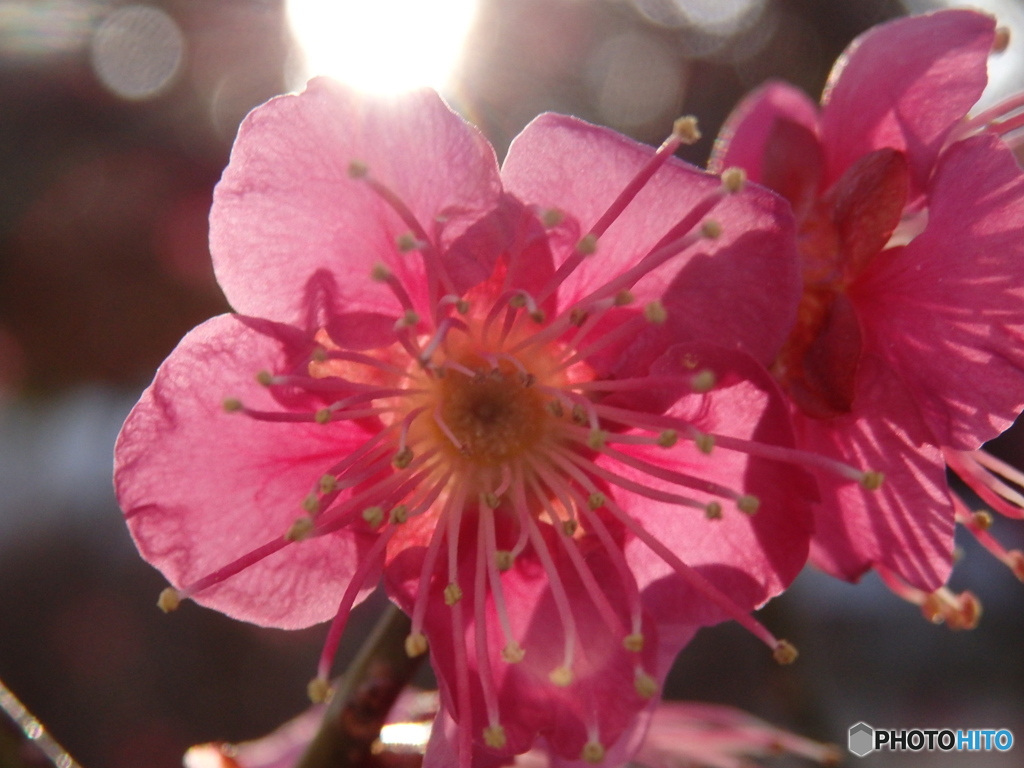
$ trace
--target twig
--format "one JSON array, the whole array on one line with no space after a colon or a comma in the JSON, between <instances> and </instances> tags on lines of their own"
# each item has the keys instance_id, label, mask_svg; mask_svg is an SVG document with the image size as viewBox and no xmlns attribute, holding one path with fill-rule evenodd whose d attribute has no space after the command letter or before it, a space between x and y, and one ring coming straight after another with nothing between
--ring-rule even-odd
<instances>
[{"instance_id":1,"label":"twig","mask_svg":"<svg viewBox=\"0 0 1024 768\"><path fill-rule=\"evenodd\" d=\"M371 748L378 737L386 716L400 693L409 682L424 657L410 658L405 650L405 641L411 626L409 618L392 604L387 609L357 657L336 686L320 729L295 768L364 768L371 764Z\"/></svg>"}]
</instances>

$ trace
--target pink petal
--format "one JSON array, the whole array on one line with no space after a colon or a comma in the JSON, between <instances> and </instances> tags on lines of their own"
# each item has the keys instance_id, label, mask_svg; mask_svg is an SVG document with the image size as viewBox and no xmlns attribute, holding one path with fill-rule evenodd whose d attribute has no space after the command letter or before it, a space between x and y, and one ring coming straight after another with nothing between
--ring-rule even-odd
<instances>
[{"instance_id":1,"label":"pink petal","mask_svg":"<svg viewBox=\"0 0 1024 768\"><path fill-rule=\"evenodd\" d=\"M954 144L941 157L930 191L931 202L927 229L904 248L887 251L877 257L851 291L871 346L884 356L908 388L935 436L932 442L962 450L973 450L1008 427L1024 406L1024 242L1020 235L1024 222L1024 179L1012 153L993 136L980 136Z\"/></svg>"},{"instance_id":2,"label":"pink petal","mask_svg":"<svg viewBox=\"0 0 1024 768\"><path fill-rule=\"evenodd\" d=\"M270 368L285 355L280 342L246 327L238 317L224 315L210 320L189 333L165 362L127 420L118 439L115 460L115 486L131 532L142 556L163 572L172 584L180 588L217 570L264 544L280 540L302 511L301 501L315 486L323 471L361 443L355 429L342 424L267 423L223 410L222 403L226 397L238 397L250 408L273 408L270 392L255 381L255 372ZM219 584L196 594L194 600L231 616L264 625L295 629L331 618L356 566L359 544L349 533L339 532L288 546Z\"/></svg>"},{"instance_id":3,"label":"pink petal","mask_svg":"<svg viewBox=\"0 0 1024 768\"><path fill-rule=\"evenodd\" d=\"M716 141L708 166L713 173L720 173L728 167L739 167L745 170L750 180L772 186L763 177L763 165L766 155L773 150L771 139L779 123L787 123L802 127L813 137L818 134L818 106L801 90L782 81L770 81L743 99L728 117ZM790 164L795 168L805 168L816 159L805 153L798 154L790 153Z\"/></svg>"},{"instance_id":4,"label":"pink petal","mask_svg":"<svg viewBox=\"0 0 1024 768\"><path fill-rule=\"evenodd\" d=\"M760 358L771 358L792 322L799 290L791 217L786 204L766 191L751 188L723 199L707 217L722 224L721 237L700 242L643 277L632 289L638 304L661 298L687 307L672 314L674 331L686 338L713 340L728 346L738 346ZM581 233L586 234L655 152L612 131L568 117L546 114L531 122L513 143L501 171L507 189L528 204L544 209L558 209L579 223ZM567 307L639 262L673 226L719 190L721 180L670 158L598 240L597 252L585 260L563 283L559 292L559 306ZM568 257L568 251L554 254L558 265Z\"/></svg>"},{"instance_id":5,"label":"pink petal","mask_svg":"<svg viewBox=\"0 0 1024 768\"><path fill-rule=\"evenodd\" d=\"M387 287L367 279L375 263L383 262L408 286L424 286L422 262L417 254L399 255L395 239L410 229L364 180L349 177L351 162L364 163L372 177L388 186L408 207L442 252L496 205L501 190L493 151L479 133L456 115L430 90L394 99L360 94L328 79L316 79L300 95L282 96L251 112L242 125L227 169L215 192L211 221L211 248L217 278L233 308L243 313L296 324L305 320L307 281L321 269L332 276L337 292L328 311L402 311Z\"/></svg>"},{"instance_id":6,"label":"pink petal","mask_svg":"<svg viewBox=\"0 0 1024 768\"><path fill-rule=\"evenodd\" d=\"M854 160L878 148L889 147L906 152L917 187L923 187L948 133L979 98L987 82L987 61L994 39L995 20L990 16L967 10L948 10L898 20L876 26L855 40L834 66L822 98L821 134L827 152L828 180L836 180Z\"/></svg>"},{"instance_id":7,"label":"pink petal","mask_svg":"<svg viewBox=\"0 0 1024 768\"><path fill-rule=\"evenodd\" d=\"M931 591L945 582L951 567L954 519L946 485L945 464L925 424L920 420L914 398L883 361L868 354L861 361L854 412L847 416L820 421L797 413L794 418L799 447L847 462L858 468L883 472L886 480L875 492L823 472L818 475L823 500L815 515L816 530L812 547L812 559L819 567L840 578L854 581L875 564L884 564L917 588Z\"/></svg>"}]
</instances>

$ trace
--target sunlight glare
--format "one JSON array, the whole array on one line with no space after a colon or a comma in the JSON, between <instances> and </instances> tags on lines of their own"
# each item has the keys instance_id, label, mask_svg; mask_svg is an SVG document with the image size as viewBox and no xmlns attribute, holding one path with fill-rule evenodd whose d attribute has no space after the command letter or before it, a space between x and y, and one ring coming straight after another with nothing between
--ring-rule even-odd
<instances>
[{"instance_id":1,"label":"sunlight glare","mask_svg":"<svg viewBox=\"0 0 1024 768\"><path fill-rule=\"evenodd\" d=\"M464 41L475 16L477 0L436 0L430 3L419 0L288 0L288 16L292 31L304 58L303 80L316 74L328 75L363 89L377 92L394 93L424 85L440 88L446 85L461 54Z\"/></svg>"}]
</instances>

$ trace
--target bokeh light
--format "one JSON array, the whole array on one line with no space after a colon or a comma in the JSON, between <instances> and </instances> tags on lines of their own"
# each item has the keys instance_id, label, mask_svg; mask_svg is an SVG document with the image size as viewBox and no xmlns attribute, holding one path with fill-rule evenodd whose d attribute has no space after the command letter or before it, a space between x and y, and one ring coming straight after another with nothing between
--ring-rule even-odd
<instances>
[{"instance_id":1,"label":"bokeh light","mask_svg":"<svg viewBox=\"0 0 1024 768\"><path fill-rule=\"evenodd\" d=\"M76 50L87 42L99 9L96 4L82 0L36 0L32 1L0 0L0 53L5 59L20 58L32 58Z\"/></svg>"},{"instance_id":2,"label":"bokeh light","mask_svg":"<svg viewBox=\"0 0 1024 768\"><path fill-rule=\"evenodd\" d=\"M465 38L476 14L476 0L437 0L431 3L420 0L381 0L374 2L359 0L289 0L287 8L290 25L301 50L303 61L298 77L304 80L314 75L328 75L366 90L385 93L394 93L420 86L445 87L460 56Z\"/></svg>"},{"instance_id":3,"label":"bokeh light","mask_svg":"<svg viewBox=\"0 0 1024 768\"><path fill-rule=\"evenodd\" d=\"M163 91L170 85L180 68L184 53L184 38L176 23L167 13L153 6L130 5L118 9L109 15L97 29L92 42L92 63L97 77L113 93L124 98L134 100L151 98Z\"/></svg>"}]
</instances>

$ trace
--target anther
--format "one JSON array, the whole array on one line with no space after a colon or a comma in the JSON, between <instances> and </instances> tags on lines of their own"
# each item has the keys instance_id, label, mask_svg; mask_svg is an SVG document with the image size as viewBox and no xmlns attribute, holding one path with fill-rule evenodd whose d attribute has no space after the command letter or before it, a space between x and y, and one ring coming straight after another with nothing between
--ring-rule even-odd
<instances>
[{"instance_id":1,"label":"anther","mask_svg":"<svg viewBox=\"0 0 1024 768\"><path fill-rule=\"evenodd\" d=\"M393 524L401 524L407 521L408 517L408 507L403 504L399 504L390 511L389 516L389 521Z\"/></svg>"},{"instance_id":2,"label":"anther","mask_svg":"<svg viewBox=\"0 0 1024 768\"><path fill-rule=\"evenodd\" d=\"M530 312L529 315L532 321L538 324L544 323L546 319L546 314L543 310L537 309Z\"/></svg>"},{"instance_id":3,"label":"anther","mask_svg":"<svg viewBox=\"0 0 1024 768\"><path fill-rule=\"evenodd\" d=\"M667 319L667 312L663 304L660 301L656 300L647 304L644 308L644 315L647 320L653 324L658 325L663 324Z\"/></svg>"},{"instance_id":4,"label":"anther","mask_svg":"<svg viewBox=\"0 0 1024 768\"><path fill-rule=\"evenodd\" d=\"M331 411L327 408L322 408L315 413L314 418L315 422L322 425L326 424L331 421Z\"/></svg>"},{"instance_id":5,"label":"anther","mask_svg":"<svg viewBox=\"0 0 1024 768\"><path fill-rule=\"evenodd\" d=\"M262 370L257 373L255 377L257 382L263 386L270 386L273 381L273 377L270 371Z\"/></svg>"},{"instance_id":6,"label":"anther","mask_svg":"<svg viewBox=\"0 0 1024 768\"><path fill-rule=\"evenodd\" d=\"M657 444L662 447L668 448L674 446L678 440L678 431L671 429L667 429L660 433L657 439Z\"/></svg>"},{"instance_id":7,"label":"anther","mask_svg":"<svg viewBox=\"0 0 1024 768\"><path fill-rule=\"evenodd\" d=\"M644 644L644 636L639 633L634 633L628 635L623 638L623 645L626 650L637 653L643 650Z\"/></svg>"},{"instance_id":8,"label":"anther","mask_svg":"<svg viewBox=\"0 0 1024 768\"><path fill-rule=\"evenodd\" d=\"M614 306L626 306L632 303L636 299L633 293L627 290L622 290L617 293L613 302Z\"/></svg>"},{"instance_id":9,"label":"anther","mask_svg":"<svg viewBox=\"0 0 1024 768\"><path fill-rule=\"evenodd\" d=\"M744 187L746 183L746 173L742 168L736 167L731 167L724 170L721 175L723 189L728 193L733 194L740 192Z\"/></svg>"},{"instance_id":10,"label":"anther","mask_svg":"<svg viewBox=\"0 0 1024 768\"><path fill-rule=\"evenodd\" d=\"M241 411L243 407L241 401L235 398L227 398L222 402L222 407L225 412L230 413Z\"/></svg>"},{"instance_id":11,"label":"anther","mask_svg":"<svg viewBox=\"0 0 1024 768\"><path fill-rule=\"evenodd\" d=\"M334 475L324 474L318 482L318 487L321 494L327 494L331 493L337 489L337 479Z\"/></svg>"},{"instance_id":12,"label":"anther","mask_svg":"<svg viewBox=\"0 0 1024 768\"><path fill-rule=\"evenodd\" d=\"M506 734L504 728L499 724L486 726L483 730L483 737L486 745L494 749L502 749L506 746L507 740Z\"/></svg>"},{"instance_id":13,"label":"anther","mask_svg":"<svg viewBox=\"0 0 1024 768\"><path fill-rule=\"evenodd\" d=\"M505 550L499 550L495 552L495 566L499 572L505 572L511 569L514 559L511 551Z\"/></svg>"},{"instance_id":14,"label":"anther","mask_svg":"<svg viewBox=\"0 0 1024 768\"><path fill-rule=\"evenodd\" d=\"M527 297L522 293L518 293L509 298L508 305L514 309L520 309L526 307L527 303Z\"/></svg>"},{"instance_id":15,"label":"anther","mask_svg":"<svg viewBox=\"0 0 1024 768\"><path fill-rule=\"evenodd\" d=\"M301 506L308 514L314 514L320 510L320 502L318 497L315 493L305 496L301 502Z\"/></svg>"},{"instance_id":16,"label":"anther","mask_svg":"<svg viewBox=\"0 0 1024 768\"><path fill-rule=\"evenodd\" d=\"M736 500L736 504L739 509L746 514L753 515L758 511L760 504L760 500L756 495L746 494L741 496Z\"/></svg>"},{"instance_id":17,"label":"anther","mask_svg":"<svg viewBox=\"0 0 1024 768\"><path fill-rule=\"evenodd\" d=\"M722 518L722 507L720 503L716 501L711 501L705 507L705 517L709 520L717 520Z\"/></svg>"},{"instance_id":18,"label":"anther","mask_svg":"<svg viewBox=\"0 0 1024 768\"><path fill-rule=\"evenodd\" d=\"M181 595L175 588L169 587L162 590L158 598L157 605L165 614L175 610L179 607L181 600Z\"/></svg>"},{"instance_id":19,"label":"anther","mask_svg":"<svg viewBox=\"0 0 1024 768\"><path fill-rule=\"evenodd\" d=\"M507 644L501 651L501 657L506 663L513 664L520 663L526 654L524 650L517 642L513 641Z\"/></svg>"},{"instance_id":20,"label":"anther","mask_svg":"<svg viewBox=\"0 0 1024 768\"><path fill-rule=\"evenodd\" d=\"M311 680L307 687L307 694L312 703L322 703L326 701L330 692L330 685L328 681L318 677Z\"/></svg>"},{"instance_id":21,"label":"anther","mask_svg":"<svg viewBox=\"0 0 1024 768\"><path fill-rule=\"evenodd\" d=\"M463 592L460 586L454 582L447 585L444 590L444 599L447 606L451 607L458 603L463 598Z\"/></svg>"},{"instance_id":22,"label":"anther","mask_svg":"<svg viewBox=\"0 0 1024 768\"><path fill-rule=\"evenodd\" d=\"M553 670L549 675L549 681L558 687L568 687L572 682L574 678L572 670L565 666L559 666Z\"/></svg>"},{"instance_id":23,"label":"anther","mask_svg":"<svg viewBox=\"0 0 1024 768\"><path fill-rule=\"evenodd\" d=\"M551 208L543 211L541 215L541 221L545 228L550 229L555 227L562 223L565 217L564 213L560 210L555 208Z\"/></svg>"},{"instance_id":24,"label":"anther","mask_svg":"<svg viewBox=\"0 0 1024 768\"><path fill-rule=\"evenodd\" d=\"M606 502L606 498L604 494L597 492L590 494L588 498L588 505L591 510L596 510L604 506Z\"/></svg>"},{"instance_id":25,"label":"anther","mask_svg":"<svg viewBox=\"0 0 1024 768\"><path fill-rule=\"evenodd\" d=\"M469 301L465 299L460 298L456 300L455 305L456 311L461 314L464 315L468 314L471 305Z\"/></svg>"},{"instance_id":26,"label":"anther","mask_svg":"<svg viewBox=\"0 0 1024 768\"><path fill-rule=\"evenodd\" d=\"M579 327L583 325L589 317L589 313L587 311L580 308L575 308L570 311L569 322L572 326Z\"/></svg>"},{"instance_id":27,"label":"anther","mask_svg":"<svg viewBox=\"0 0 1024 768\"><path fill-rule=\"evenodd\" d=\"M993 523L993 517L989 512L982 510L973 512L972 519L974 523L980 530L985 531L989 530Z\"/></svg>"},{"instance_id":28,"label":"anther","mask_svg":"<svg viewBox=\"0 0 1024 768\"><path fill-rule=\"evenodd\" d=\"M396 326L400 328L405 327L414 327L419 323L420 319L419 314L412 310L407 310L399 320L397 321Z\"/></svg>"},{"instance_id":29,"label":"anther","mask_svg":"<svg viewBox=\"0 0 1024 768\"><path fill-rule=\"evenodd\" d=\"M588 256L593 254L597 251L598 237L594 233L589 233L579 240L576 246L576 251L583 256Z\"/></svg>"},{"instance_id":30,"label":"anther","mask_svg":"<svg viewBox=\"0 0 1024 768\"><path fill-rule=\"evenodd\" d=\"M722 225L716 220L710 219L703 222L701 229L701 233L704 238L714 240L721 236L722 232Z\"/></svg>"},{"instance_id":31,"label":"anther","mask_svg":"<svg viewBox=\"0 0 1024 768\"><path fill-rule=\"evenodd\" d=\"M491 509L497 509L500 505L501 501L499 496L492 492L487 492L483 494L483 502Z\"/></svg>"},{"instance_id":32,"label":"anther","mask_svg":"<svg viewBox=\"0 0 1024 768\"><path fill-rule=\"evenodd\" d=\"M415 658L424 654L428 649L428 642L426 636L420 632L414 632L407 636L404 643L406 655L410 658Z\"/></svg>"},{"instance_id":33,"label":"anther","mask_svg":"<svg viewBox=\"0 0 1024 768\"><path fill-rule=\"evenodd\" d=\"M702 433L698 433L694 435L694 443L696 448L703 454L710 454L714 448L715 444L715 439L713 435Z\"/></svg>"},{"instance_id":34,"label":"anther","mask_svg":"<svg viewBox=\"0 0 1024 768\"><path fill-rule=\"evenodd\" d=\"M598 452L605 445L608 435L606 431L598 429L593 429L589 432L587 443L589 448Z\"/></svg>"},{"instance_id":35,"label":"anther","mask_svg":"<svg viewBox=\"0 0 1024 768\"><path fill-rule=\"evenodd\" d=\"M382 524L384 517L384 510L379 506L372 506L363 510L362 517L370 526L374 528L378 527Z\"/></svg>"},{"instance_id":36,"label":"anther","mask_svg":"<svg viewBox=\"0 0 1024 768\"><path fill-rule=\"evenodd\" d=\"M874 491L879 489L882 485L884 481L884 473L877 471L865 471L860 480L860 485L865 489L869 491Z\"/></svg>"},{"instance_id":37,"label":"anther","mask_svg":"<svg viewBox=\"0 0 1024 768\"><path fill-rule=\"evenodd\" d=\"M1001 26L996 28L992 48L992 53L1003 53L1007 48L1011 39L1011 32L1009 28L1005 26Z\"/></svg>"},{"instance_id":38,"label":"anther","mask_svg":"<svg viewBox=\"0 0 1024 768\"><path fill-rule=\"evenodd\" d=\"M368 174L369 170L367 165L360 161L354 160L349 163L347 171L350 178L357 179L365 178Z\"/></svg>"},{"instance_id":39,"label":"anther","mask_svg":"<svg viewBox=\"0 0 1024 768\"><path fill-rule=\"evenodd\" d=\"M396 246L401 253L408 253L423 247L423 243L411 232L407 232L400 235L396 238Z\"/></svg>"},{"instance_id":40,"label":"anther","mask_svg":"<svg viewBox=\"0 0 1024 768\"><path fill-rule=\"evenodd\" d=\"M572 421L578 425L583 425L589 422L589 418L583 406L577 403L573 406L572 413Z\"/></svg>"},{"instance_id":41,"label":"anther","mask_svg":"<svg viewBox=\"0 0 1024 768\"><path fill-rule=\"evenodd\" d=\"M716 377L713 371L709 369L703 369L694 375L690 380L691 390L695 393L705 393L713 389L716 383Z\"/></svg>"},{"instance_id":42,"label":"anther","mask_svg":"<svg viewBox=\"0 0 1024 768\"><path fill-rule=\"evenodd\" d=\"M310 537L314 529L314 520L310 517L300 517L295 520L283 537L288 541L295 542L304 540Z\"/></svg>"},{"instance_id":43,"label":"anther","mask_svg":"<svg viewBox=\"0 0 1024 768\"><path fill-rule=\"evenodd\" d=\"M326 349L322 347L318 346L313 351L311 354L311 358L314 362L318 362L322 363L328 361L328 353Z\"/></svg>"},{"instance_id":44,"label":"anther","mask_svg":"<svg viewBox=\"0 0 1024 768\"><path fill-rule=\"evenodd\" d=\"M602 762L605 756L605 748L599 743L595 741L590 741L585 744L581 752L581 760L594 764Z\"/></svg>"},{"instance_id":45,"label":"anther","mask_svg":"<svg viewBox=\"0 0 1024 768\"><path fill-rule=\"evenodd\" d=\"M781 665L788 665L793 663L798 657L798 651L791 643L786 640L779 640L776 645L773 651L773 656L776 662Z\"/></svg>"},{"instance_id":46,"label":"anther","mask_svg":"<svg viewBox=\"0 0 1024 768\"><path fill-rule=\"evenodd\" d=\"M578 522L573 519L569 519L562 522L562 530L565 535L569 537L574 536L578 529Z\"/></svg>"},{"instance_id":47,"label":"anther","mask_svg":"<svg viewBox=\"0 0 1024 768\"><path fill-rule=\"evenodd\" d=\"M390 279L392 275L391 271L382 263L378 262L372 267L370 275L373 280L377 282L384 282ZM401 245L398 246L401 250Z\"/></svg>"},{"instance_id":48,"label":"anther","mask_svg":"<svg viewBox=\"0 0 1024 768\"><path fill-rule=\"evenodd\" d=\"M634 687L636 691L642 698L649 699L653 697L657 692L658 686L656 680L651 676L638 669L634 681Z\"/></svg>"},{"instance_id":49,"label":"anther","mask_svg":"<svg viewBox=\"0 0 1024 768\"><path fill-rule=\"evenodd\" d=\"M556 418L560 418L564 416L564 410L560 400L555 399L548 402L546 406L548 411Z\"/></svg>"},{"instance_id":50,"label":"anther","mask_svg":"<svg viewBox=\"0 0 1024 768\"><path fill-rule=\"evenodd\" d=\"M674 121L672 132L675 137L679 139L681 143L691 145L699 141L702 135L699 129L697 118L691 115L680 117Z\"/></svg>"},{"instance_id":51,"label":"anther","mask_svg":"<svg viewBox=\"0 0 1024 768\"><path fill-rule=\"evenodd\" d=\"M520 373L520 382L523 388L529 388L535 385L536 381L536 376L531 373Z\"/></svg>"},{"instance_id":52,"label":"anther","mask_svg":"<svg viewBox=\"0 0 1024 768\"><path fill-rule=\"evenodd\" d=\"M392 461L393 466L398 469L403 469L407 468L414 458L414 454L410 448L405 447L398 451Z\"/></svg>"}]
</instances>

